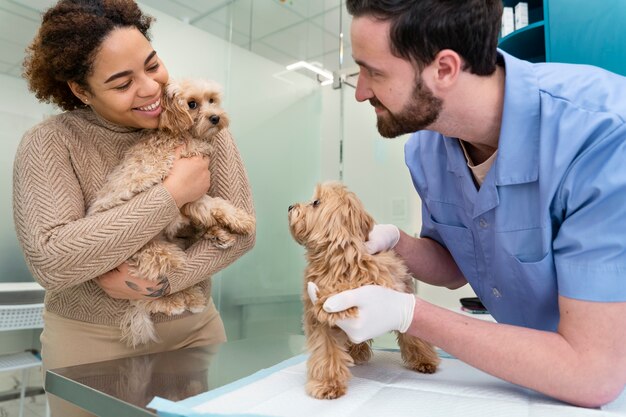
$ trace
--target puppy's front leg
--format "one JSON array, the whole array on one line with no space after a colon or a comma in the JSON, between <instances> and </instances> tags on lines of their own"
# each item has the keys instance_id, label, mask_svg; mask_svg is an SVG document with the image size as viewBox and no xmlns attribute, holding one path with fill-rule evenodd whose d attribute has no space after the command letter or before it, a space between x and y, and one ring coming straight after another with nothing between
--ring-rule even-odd
<instances>
[{"instance_id":1,"label":"puppy's front leg","mask_svg":"<svg viewBox=\"0 0 626 417\"><path fill-rule=\"evenodd\" d=\"M348 380L351 378L349 368L353 363L352 359L346 351L347 336L337 328L331 328L326 325L317 322L310 310L305 319L305 331L307 338L307 345L310 355L307 364L307 377L306 392L311 396L318 399L333 399L341 397L346 393Z\"/></svg>"},{"instance_id":2,"label":"puppy's front leg","mask_svg":"<svg viewBox=\"0 0 626 417\"><path fill-rule=\"evenodd\" d=\"M233 206L230 202L218 197L212 197L205 195L198 200L182 207L181 212L187 216L195 223L203 226L207 228L217 225L221 226L236 234L248 235L254 232L255 226L255 218L243 210Z\"/></svg>"}]
</instances>

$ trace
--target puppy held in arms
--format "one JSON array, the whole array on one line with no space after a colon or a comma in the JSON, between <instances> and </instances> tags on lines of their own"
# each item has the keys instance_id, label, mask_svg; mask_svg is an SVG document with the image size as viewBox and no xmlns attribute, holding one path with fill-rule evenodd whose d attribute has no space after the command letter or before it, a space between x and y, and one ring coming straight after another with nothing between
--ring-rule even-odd
<instances>
[{"instance_id":1,"label":"puppy held in arms","mask_svg":"<svg viewBox=\"0 0 626 417\"><path fill-rule=\"evenodd\" d=\"M107 177L105 183L89 207L87 214L92 216L123 204L135 196L162 182L167 177L174 163L176 149L182 145L181 157L204 155L212 158L213 145L220 132L228 126L228 118L221 106L221 87L213 81L201 79L187 79L178 81L171 81L166 87L160 104L163 110L160 116L158 129L145 131L144 136L126 152L121 162ZM209 239L215 246L224 249L234 245L236 235L247 235L253 233L255 226L254 216L223 199L205 195L199 199L183 205L178 216L162 231L127 260L130 274L135 277L155 281L155 288L163 287L172 271L184 265L186 258L183 243L178 238L181 231L191 232L196 239ZM151 317L154 312L175 315L188 311L198 313L205 309L207 300L202 288L197 284L169 295L163 291L154 291L154 300L133 300L121 320L122 339L131 347L158 340Z\"/></svg>"},{"instance_id":2,"label":"puppy held in arms","mask_svg":"<svg viewBox=\"0 0 626 417\"><path fill-rule=\"evenodd\" d=\"M327 298L339 292L367 285L378 285L413 294L413 279L402 260L391 250L372 255L367 252L365 242L375 222L365 210L358 197L339 182L327 182L318 185L310 202L294 204L289 209L289 223L291 234L298 243L305 247L308 265L305 271L303 296L304 308L304 327L307 345L310 356L307 363L307 378L306 391L311 396L320 399L332 399L340 397L346 393L348 381L351 375L348 367L367 362L371 356L371 340L358 344L352 343L344 332L334 324L337 320L358 316L358 309L354 307L338 313L327 313L322 307ZM439 363L439 358L431 345L415 337L397 332L397 338L403 360L407 368L424 373L434 373ZM318 300L313 304L307 293L307 282L314 282L319 289Z\"/></svg>"}]
</instances>

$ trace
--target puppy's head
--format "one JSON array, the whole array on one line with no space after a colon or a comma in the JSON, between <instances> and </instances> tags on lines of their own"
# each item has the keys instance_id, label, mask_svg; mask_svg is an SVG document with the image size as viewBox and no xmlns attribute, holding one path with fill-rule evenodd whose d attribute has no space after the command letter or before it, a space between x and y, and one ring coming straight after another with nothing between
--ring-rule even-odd
<instances>
[{"instance_id":1,"label":"puppy's head","mask_svg":"<svg viewBox=\"0 0 626 417\"><path fill-rule=\"evenodd\" d=\"M288 217L291 234L298 243L312 250L326 248L330 246L341 248L356 241L365 242L374 223L373 219L365 210L361 202L356 195L339 182L328 182L317 185L312 199L308 202L295 204L289 207Z\"/></svg>"},{"instance_id":2,"label":"puppy's head","mask_svg":"<svg viewBox=\"0 0 626 417\"><path fill-rule=\"evenodd\" d=\"M184 79L177 81L171 81L166 87L162 100L163 111L160 116L159 128L174 134L189 132L195 137L202 139L210 139L218 132L228 126L229 122L228 116L221 107L222 90L219 84L211 80L197 79Z\"/></svg>"}]
</instances>

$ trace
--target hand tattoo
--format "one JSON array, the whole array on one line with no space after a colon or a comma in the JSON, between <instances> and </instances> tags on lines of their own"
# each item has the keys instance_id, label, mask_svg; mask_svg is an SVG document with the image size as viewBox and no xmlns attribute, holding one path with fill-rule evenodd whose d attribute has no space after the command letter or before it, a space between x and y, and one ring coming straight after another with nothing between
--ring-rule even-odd
<instances>
[{"instance_id":1,"label":"hand tattoo","mask_svg":"<svg viewBox=\"0 0 626 417\"><path fill-rule=\"evenodd\" d=\"M157 298L168 295L170 290L170 285L168 279L165 277L161 278L156 287L148 287L147 290L151 292L145 296L148 296L146 297Z\"/></svg>"}]
</instances>

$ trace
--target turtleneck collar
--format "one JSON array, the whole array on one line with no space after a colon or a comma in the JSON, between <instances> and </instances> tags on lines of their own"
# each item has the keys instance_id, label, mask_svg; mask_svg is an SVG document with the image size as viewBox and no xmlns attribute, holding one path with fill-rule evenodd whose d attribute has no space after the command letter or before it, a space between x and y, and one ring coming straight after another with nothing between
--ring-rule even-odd
<instances>
[{"instance_id":1,"label":"turtleneck collar","mask_svg":"<svg viewBox=\"0 0 626 417\"><path fill-rule=\"evenodd\" d=\"M81 112L86 120L94 124L102 127L108 130L119 133L128 133L137 132L143 129L139 128L122 126L109 121L98 114L90 108L83 109L78 109L74 111Z\"/></svg>"}]
</instances>

